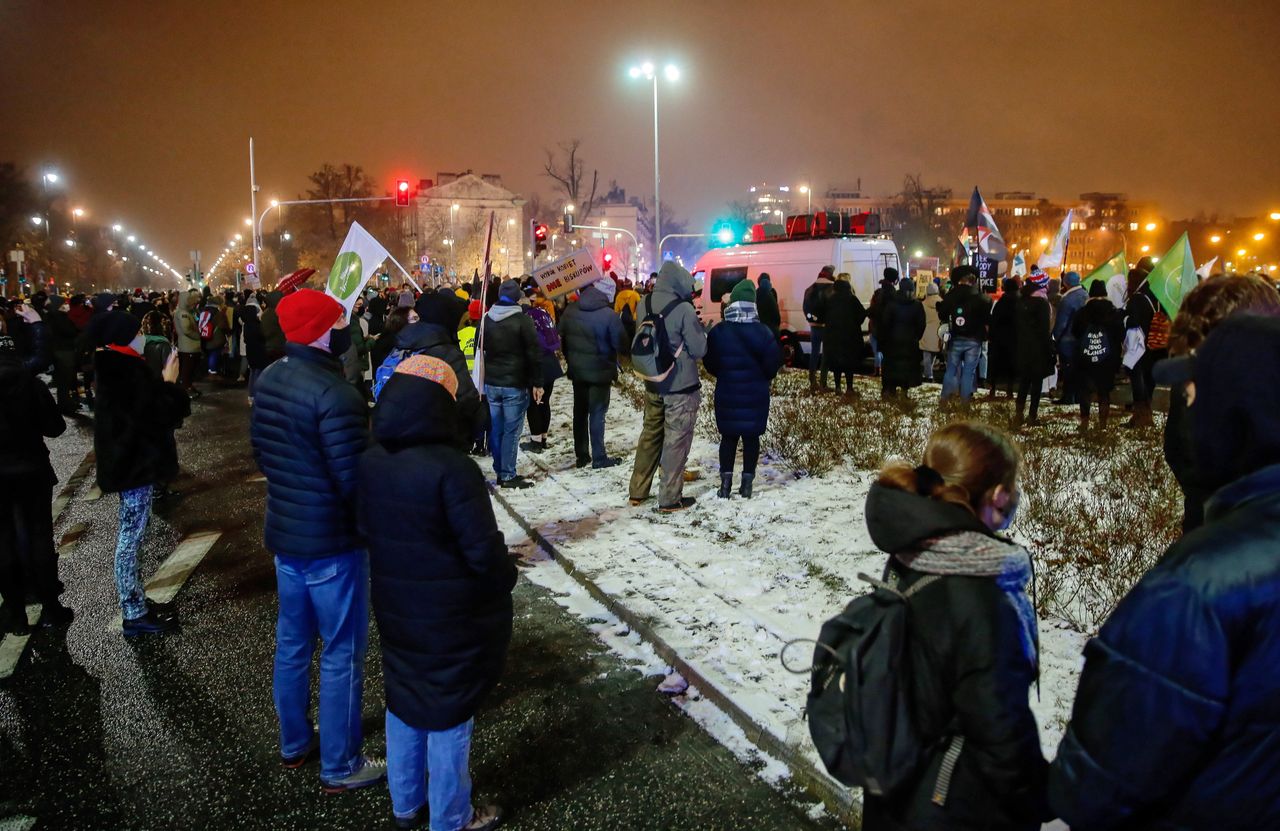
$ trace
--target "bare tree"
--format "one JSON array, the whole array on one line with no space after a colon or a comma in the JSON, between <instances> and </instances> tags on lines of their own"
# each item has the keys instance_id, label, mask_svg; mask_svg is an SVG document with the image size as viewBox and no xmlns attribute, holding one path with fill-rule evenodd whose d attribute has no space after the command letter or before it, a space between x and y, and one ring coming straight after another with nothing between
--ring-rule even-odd
<instances>
[{"instance_id":1,"label":"bare tree","mask_svg":"<svg viewBox=\"0 0 1280 831\"><path fill-rule=\"evenodd\" d=\"M579 154L581 139L575 139L558 144L558 151L546 150L545 175L557 182L557 192L576 208L576 216L584 218L589 217L595 204L599 178L597 170L591 170L589 192L587 188L585 170L586 166Z\"/></svg>"}]
</instances>

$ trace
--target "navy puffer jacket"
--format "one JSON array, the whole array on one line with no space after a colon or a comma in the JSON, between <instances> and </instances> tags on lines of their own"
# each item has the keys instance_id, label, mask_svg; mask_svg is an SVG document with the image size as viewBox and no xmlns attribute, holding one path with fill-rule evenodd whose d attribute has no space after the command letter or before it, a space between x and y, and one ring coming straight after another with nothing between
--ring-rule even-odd
<instances>
[{"instance_id":1,"label":"navy puffer jacket","mask_svg":"<svg viewBox=\"0 0 1280 831\"><path fill-rule=\"evenodd\" d=\"M617 356L623 347L624 331L621 321L606 296L594 286L589 286L580 293L579 300L567 307L560 320L560 331L570 379L591 384L611 384L618 376Z\"/></svg>"},{"instance_id":2,"label":"navy puffer jacket","mask_svg":"<svg viewBox=\"0 0 1280 831\"><path fill-rule=\"evenodd\" d=\"M355 501L358 461L368 442L368 409L360 393L344 379L340 360L324 351L300 344L287 343L284 358L267 367L257 381L251 419L251 440L254 457L268 484L264 537L266 548L274 554L303 558L321 558L362 548L355 526Z\"/></svg>"},{"instance_id":3,"label":"navy puffer jacket","mask_svg":"<svg viewBox=\"0 0 1280 831\"><path fill-rule=\"evenodd\" d=\"M1074 829L1280 829L1280 603L1280 464L1253 472L1218 491L1207 504L1205 525L1183 537L1136 585L1085 650L1085 662L1070 723L1051 768L1049 797L1054 810Z\"/></svg>"},{"instance_id":4,"label":"navy puffer jacket","mask_svg":"<svg viewBox=\"0 0 1280 831\"><path fill-rule=\"evenodd\" d=\"M737 322L727 320L711 329L708 335L708 348L702 364L717 380L714 401L718 429L725 435L761 435L766 431L770 402L770 383L782 366L783 358L781 348L768 327L759 321Z\"/></svg>"},{"instance_id":5,"label":"navy puffer jacket","mask_svg":"<svg viewBox=\"0 0 1280 831\"><path fill-rule=\"evenodd\" d=\"M372 603L381 638L388 709L407 724L420 729L445 730L472 718L483 698L500 679L512 630L512 591L517 573L495 519L483 475L473 460L451 445L455 403L442 386L425 379L398 373L384 387L374 414L374 444L365 452L359 466L359 522L369 546Z\"/></svg>"}]
</instances>

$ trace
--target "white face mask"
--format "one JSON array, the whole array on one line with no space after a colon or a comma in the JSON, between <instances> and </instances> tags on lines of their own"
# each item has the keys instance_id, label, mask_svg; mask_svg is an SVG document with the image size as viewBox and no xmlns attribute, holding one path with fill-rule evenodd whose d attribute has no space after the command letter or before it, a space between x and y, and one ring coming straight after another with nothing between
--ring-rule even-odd
<instances>
[{"instance_id":1,"label":"white face mask","mask_svg":"<svg viewBox=\"0 0 1280 831\"><path fill-rule=\"evenodd\" d=\"M128 346L140 355L143 354L145 347L145 337L140 331L130 343Z\"/></svg>"}]
</instances>

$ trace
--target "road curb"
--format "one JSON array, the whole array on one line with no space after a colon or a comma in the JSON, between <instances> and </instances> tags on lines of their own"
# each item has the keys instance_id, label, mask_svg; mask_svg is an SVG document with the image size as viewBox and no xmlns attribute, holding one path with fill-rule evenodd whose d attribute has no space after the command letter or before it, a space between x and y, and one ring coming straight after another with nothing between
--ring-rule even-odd
<instances>
[{"instance_id":1,"label":"road curb","mask_svg":"<svg viewBox=\"0 0 1280 831\"><path fill-rule=\"evenodd\" d=\"M756 747L787 765L794 781L823 803L827 810L850 828L860 828L860 808L853 798L851 790L839 784L759 723L692 665L685 661L653 628L649 623L599 587L537 529L530 524L492 484L490 489L494 498L529 537L557 561L571 578L654 648L655 652L700 691L702 695L726 713Z\"/></svg>"}]
</instances>

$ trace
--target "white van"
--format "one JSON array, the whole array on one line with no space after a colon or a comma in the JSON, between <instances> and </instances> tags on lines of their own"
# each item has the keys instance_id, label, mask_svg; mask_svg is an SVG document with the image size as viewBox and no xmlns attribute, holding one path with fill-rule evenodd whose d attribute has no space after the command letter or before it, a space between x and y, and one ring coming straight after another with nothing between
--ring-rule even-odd
<instances>
[{"instance_id":1,"label":"white van","mask_svg":"<svg viewBox=\"0 0 1280 831\"><path fill-rule=\"evenodd\" d=\"M778 296L781 318L781 336L790 363L799 363L799 351L808 352L809 325L803 312L803 296L825 265L834 266L836 273L847 272L851 275L853 290L864 306L868 306L887 266L901 271L896 245L890 237L878 236L847 236L751 243L709 250L696 263L692 276L704 286L699 298L702 319L708 326L720 321L722 304L736 283L747 277L758 285L760 274L767 273Z\"/></svg>"}]
</instances>

